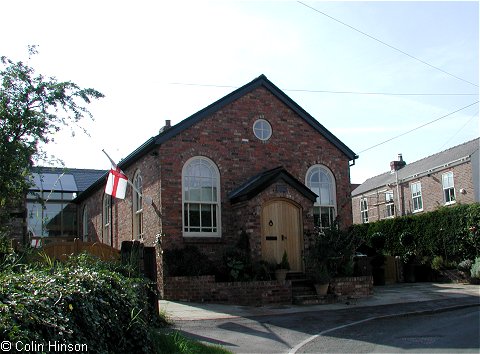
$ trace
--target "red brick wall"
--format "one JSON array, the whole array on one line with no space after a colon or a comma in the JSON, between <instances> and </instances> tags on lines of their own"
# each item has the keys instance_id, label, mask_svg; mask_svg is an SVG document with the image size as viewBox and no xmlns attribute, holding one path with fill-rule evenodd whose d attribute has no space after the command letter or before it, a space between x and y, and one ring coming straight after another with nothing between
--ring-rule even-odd
<instances>
[{"instance_id":1,"label":"red brick wall","mask_svg":"<svg viewBox=\"0 0 480 354\"><path fill-rule=\"evenodd\" d=\"M158 157L153 154L148 154L124 171L131 182L138 169L143 179L143 194L152 198L155 207L150 206L144 203L143 214L144 236L144 241L147 246L153 246L155 241L155 235L161 233L161 219L154 208L160 208L161 203L160 196L160 171ZM132 240L133 236L133 210L132 201L133 199L132 188L128 186L125 200L112 198L112 221L111 225L113 236L113 247L120 249L122 241ZM90 221L88 229L89 233L89 240L102 242L103 222L103 208L104 186L82 203L79 210L82 211L84 205L88 205L88 210ZM82 226L82 214L80 211L79 216L79 221L80 229Z\"/></svg>"},{"instance_id":2,"label":"red brick wall","mask_svg":"<svg viewBox=\"0 0 480 354\"><path fill-rule=\"evenodd\" d=\"M331 292L339 296L365 297L373 295L373 276L363 276L361 277L352 277L334 278L330 283L330 288Z\"/></svg>"},{"instance_id":3,"label":"red brick wall","mask_svg":"<svg viewBox=\"0 0 480 354\"><path fill-rule=\"evenodd\" d=\"M168 277L165 279L164 298L169 300L199 302L227 303L231 304L255 306L273 304L290 304L292 301L292 291L290 280L283 285L276 281L235 282L223 283L215 283L215 276L201 276L199 277Z\"/></svg>"},{"instance_id":4,"label":"red brick wall","mask_svg":"<svg viewBox=\"0 0 480 354\"><path fill-rule=\"evenodd\" d=\"M161 173L165 177L162 182L162 212L164 216L163 228L166 235L166 246L182 247L185 241L181 234L182 216L181 174L184 163L193 156L206 156L216 164L220 172L222 212L222 239L189 239L188 242L206 241L210 243L210 252L214 252L218 244L231 243L242 227L233 221L238 218L237 209L231 207L227 195L252 176L266 170L282 165L297 179L304 183L307 169L315 164L322 164L329 167L336 179L336 191L338 211L342 226L350 225L352 221L350 195L349 161L347 157L296 114L275 97L267 90L261 87L235 101L163 144L159 150ZM261 115L270 122L273 132L272 137L265 143L254 137L252 125ZM244 227L251 230L247 222Z\"/></svg>"},{"instance_id":5,"label":"red brick wall","mask_svg":"<svg viewBox=\"0 0 480 354\"><path fill-rule=\"evenodd\" d=\"M341 226L346 227L352 223L350 191L349 159L325 138L273 95L267 89L260 87L223 108L172 138L124 170L131 180L136 170L140 168L144 186L144 194L152 197L163 216L161 220L151 206L144 206L144 225L146 246L151 246L155 239L155 235L163 231L164 235L163 248L182 247L187 243L199 244L205 254L219 256L224 246L234 244L243 228L250 230L253 238L260 236L259 204L267 197L285 197L285 195L276 195L270 190L248 202L245 215L239 218L238 213L242 209L231 205L227 197L229 193L244 183L253 175L283 165L295 178L304 183L308 168L316 164L322 164L329 168L335 177L338 213ZM182 233L182 197L181 182L182 168L186 161L195 156L206 156L216 164L220 173L222 211L221 216L222 238L183 238ZM132 192L129 186L125 200L113 200L113 224L114 246L119 248L122 240L132 240ZM101 237L103 187L83 203L88 203L91 220L90 237L94 239ZM259 141L253 134L253 124L261 115L270 122L273 132L272 137L266 142ZM288 188L288 197L296 201L302 208L305 227L310 227L311 204L293 188Z\"/></svg>"}]
</instances>

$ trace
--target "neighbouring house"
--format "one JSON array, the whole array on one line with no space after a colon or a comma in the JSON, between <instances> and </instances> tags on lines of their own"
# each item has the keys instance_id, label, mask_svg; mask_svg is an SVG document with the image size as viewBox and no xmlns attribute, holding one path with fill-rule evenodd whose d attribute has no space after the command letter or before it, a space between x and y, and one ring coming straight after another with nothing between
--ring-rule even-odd
<instances>
[{"instance_id":1,"label":"neighbouring house","mask_svg":"<svg viewBox=\"0 0 480 354\"><path fill-rule=\"evenodd\" d=\"M26 230L18 233L17 240L23 243L29 243L37 247L50 241L69 240L78 237L77 205L71 201L102 176L106 172L101 170L46 167L33 167L31 173L32 184L26 196L24 208L26 215L22 223Z\"/></svg>"},{"instance_id":2,"label":"neighbouring house","mask_svg":"<svg viewBox=\"0 0 480 354\"><path fill-rule=\"evenodd\" d=\"M106 175L98 180L74 200L78 206L80 232L90 240L99 240L120 249L122 241L140 240L147 246L153 246L161 234L163 249L183 248L188 245L196 245L205 256L214 260L219 258L225 248L236 244L240 236L247 234L253 259L280 263L284 251L287 252L292 271L304 271L303 254L308 242L304 237L307 230L312 230L315 224L321 227L330 227L336 220L343 229L352 224L350 167L357 157L355 153L263 75L173 126L168 122L158 133L117 164L136 188L128 187L125 199L116 199L104 193Z\"/></svg>"},{"instance_id":3,"label":"neighbouring house","mask_svg":"<svg viewBox=\"0 0 480 354\"><path fill-rule=\"evenodd\" d=\"M397 160L390 163L391 170L367 180L352 191L353 222L357 224L371 222L383 219L412 214L432 211L441 206L472 203L480 201L479 172L479 138L467 142L412 163L406 163L400 153Z\"/></svg>"}]
</instances>

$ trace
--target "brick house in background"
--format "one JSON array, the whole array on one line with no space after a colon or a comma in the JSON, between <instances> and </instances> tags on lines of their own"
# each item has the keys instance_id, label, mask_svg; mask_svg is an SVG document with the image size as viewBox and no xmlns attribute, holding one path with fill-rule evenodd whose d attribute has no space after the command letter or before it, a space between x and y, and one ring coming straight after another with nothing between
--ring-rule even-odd
<instances>
[{"instance_id":1,"label":"brick house in background","mask_svg":"<svg viewBox=\"0 0 480 354\"><path fill-rule=\"evenodd\" d=\"M473 140L409 164L404 161L401 154L397 160L390 163L391 169L390 171L369 179L352 191L353 222L356 224L369 222L411 214L432 211L441 206L455 205L457 203L469 203L480 202L479 173L480 169L479 158L479 138Z\"/></svg>"},{"instance_id":2,"label":"brick house in background","mask_svg":"<svg viewBox=\"0 0 480 354\"><path fill-rule=\"evenodd\" d=\"M328 227L337 219L342 228L352 224L350 165L358 156L263 75L173 126L167 122L158 135L151 138L119 163L120 167L136 187L139 193L128 187L125 200L113 199L104 193L106 175L77 197L81 234L88 232L88 240L99 240L119 249L123 240L142 240L146 246L153 246L157 234L164 234L162 245L163 249L182 248L187 245L195 245L212 260L218 259L226 247L235 245L243 231L248 235L252 257L257 261L263 260L280 262L285 249L293 271L304 271L302 257L306 244L304 232L312 229L315 223L322 227Z\"/></svg>"}]
</instances>

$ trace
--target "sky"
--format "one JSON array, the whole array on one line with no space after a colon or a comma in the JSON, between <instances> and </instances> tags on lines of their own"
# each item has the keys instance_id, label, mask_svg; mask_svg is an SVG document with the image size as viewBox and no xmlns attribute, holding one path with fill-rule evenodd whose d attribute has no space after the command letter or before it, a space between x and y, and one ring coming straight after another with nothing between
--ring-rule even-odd
<instances>
[{"instance_id":1,"label":"sky","mask_svg":"<svg viewBox=\"0 0 480 354\"><path fill-rule=\"evenodd\" d=\"M167 119L175 124L263 74L342 141L359 156L351 170L351 183L358 183L389 170L389 164L400 152L408 163L479 137L479 1L328 2L264 1L101 1L3 0L2 5L0 55L26 62L39 73L100 90L106 97L87 106L96 120L82 122L90 137L79 131L73 137L68 129L55 135L55 143L46 146L47 152L61 159L70 168L108 169L111 165L101 150L105 149L114 160L119 161L157 133ZM28 59L27 45L37 45L39 54Z\"/></svg>"}]
</instances>

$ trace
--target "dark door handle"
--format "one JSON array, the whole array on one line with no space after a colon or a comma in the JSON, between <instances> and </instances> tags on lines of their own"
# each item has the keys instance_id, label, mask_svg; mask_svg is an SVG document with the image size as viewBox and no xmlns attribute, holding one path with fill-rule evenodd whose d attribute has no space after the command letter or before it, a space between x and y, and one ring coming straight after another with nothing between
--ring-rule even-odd
<instances>
[{"instance_id":1,"label":"dark door handle","mask_svg":"<svg viewBox=\"0 0 480 354\"><path fill-rule=\"evenodd\" d=\"M282 237L282 241L285 240L287 240L287 237L282 234L281 237Z\"/></svg>"}]
</instances>

